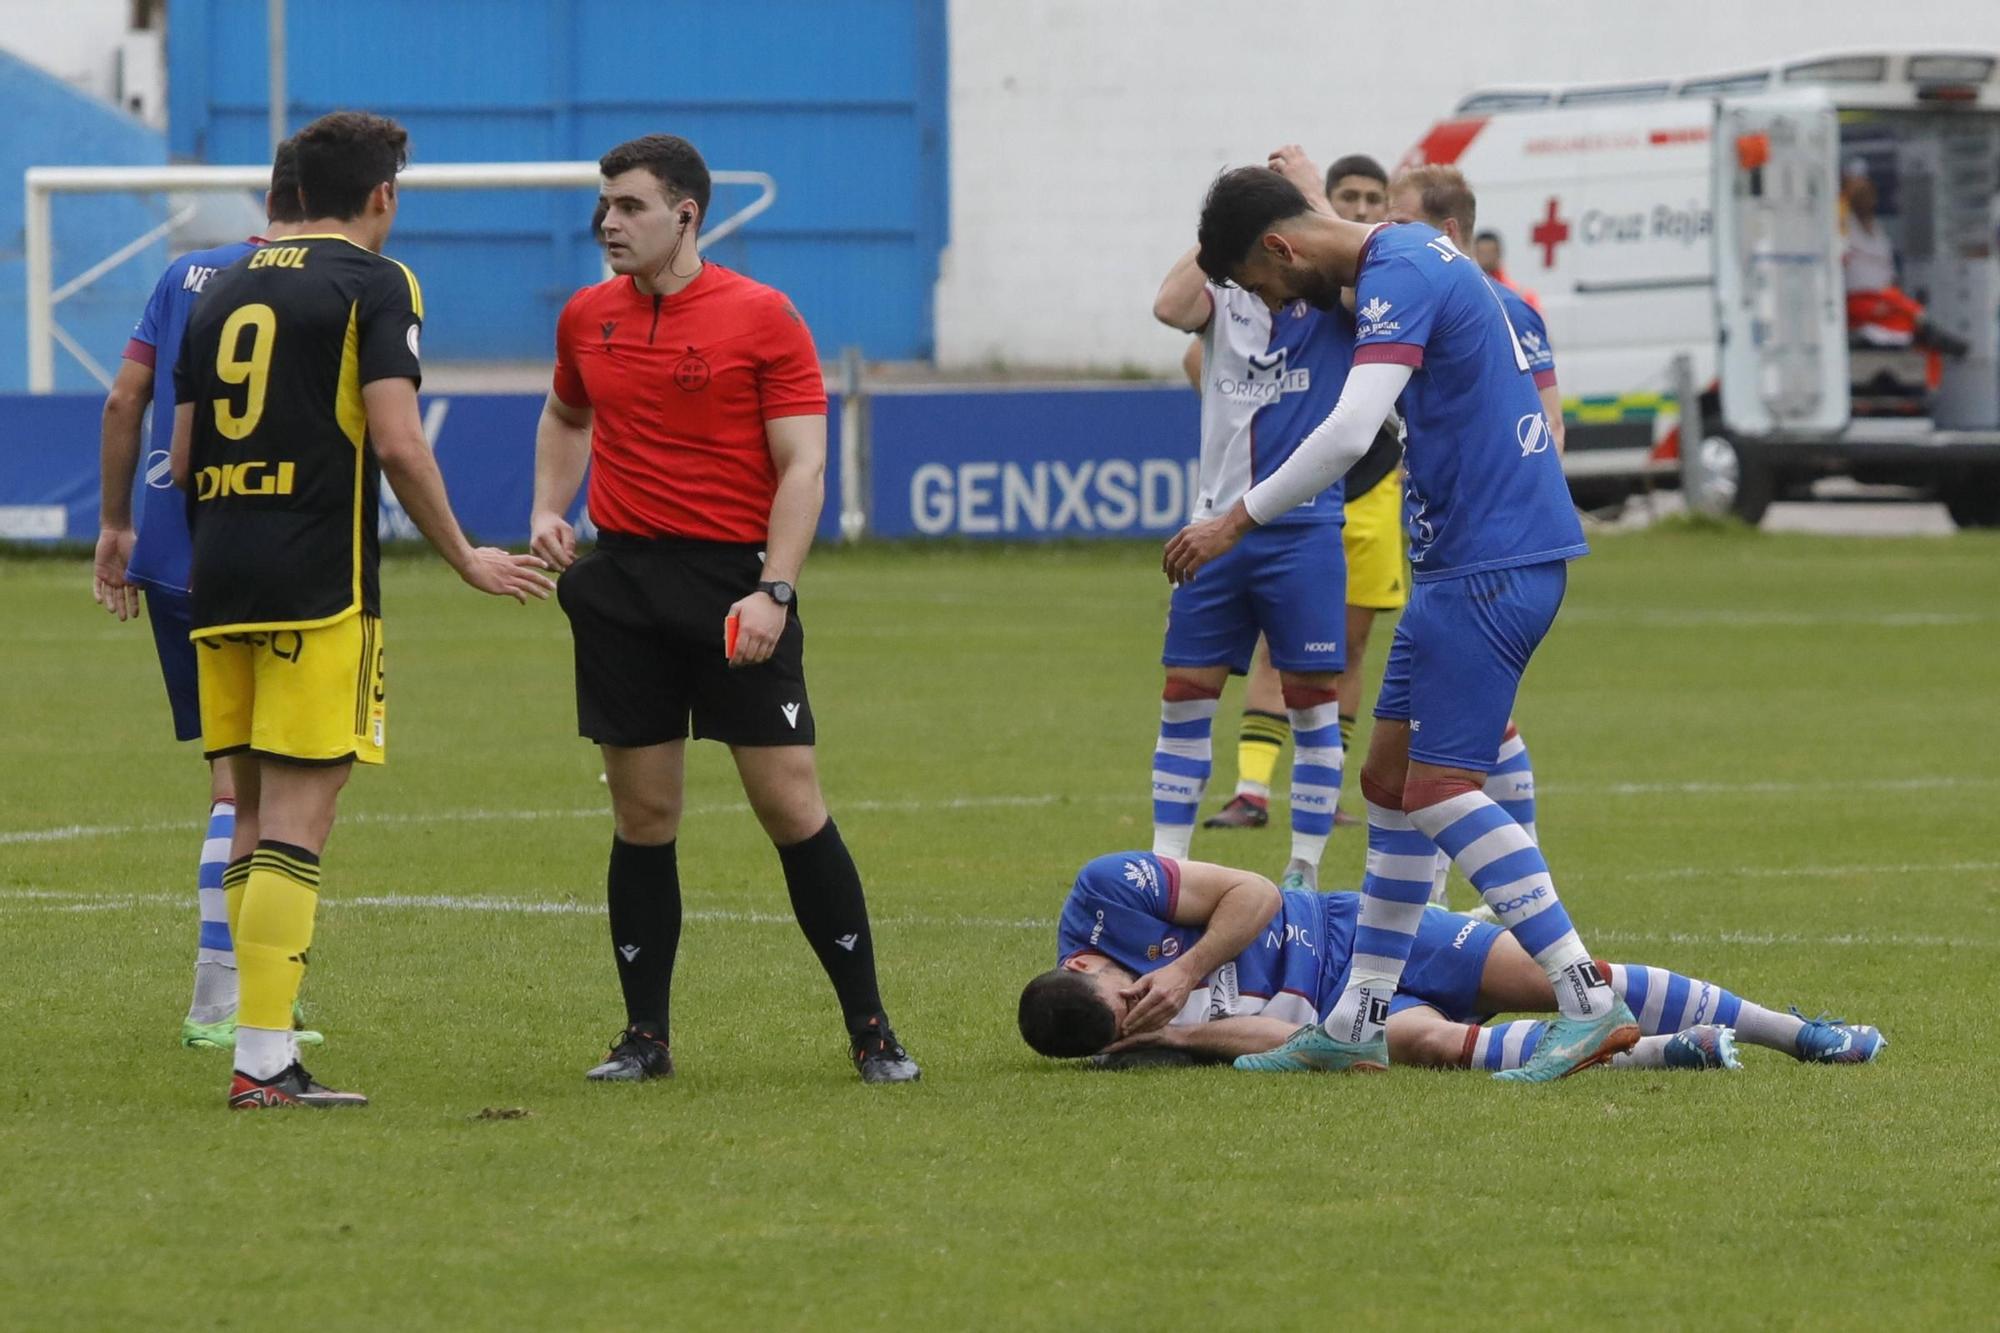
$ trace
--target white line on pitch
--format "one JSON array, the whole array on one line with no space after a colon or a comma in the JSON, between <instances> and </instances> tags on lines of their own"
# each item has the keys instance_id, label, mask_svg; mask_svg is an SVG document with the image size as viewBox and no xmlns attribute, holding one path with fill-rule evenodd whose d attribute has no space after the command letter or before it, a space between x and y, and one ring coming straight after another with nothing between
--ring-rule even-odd
<instances>
[{"instance_id":1,"label":"white line on pitch","mask_svg":"<svg viewBox=\"0 0 2000 1333\"><path fill-rule=\"evenodd\" d=\"M1735 794L1740 795L1775 795L1912 792L1995 785L2000 778L1968 775L1844 781L1811 781L1605 783L1547 782L1540 784L1541 794L1573 796L1587 794L1618 796ZM938 812L1018 808L1040 808L1069 804L1142 806L1146 798L1143 791L1078 795L1052 793L921 798L884 798L835 801L836 812ZM536 821L609 817L607 805L556 809L474 809L430 811L363 811L341 817L341 826ZM188 830L206 821L180 820L118 825L70 825L39 829L0 831L0 845L32 844ZM749 812L745 802L721 802L689 806L685 813L696 817Z\"/></svg>"},{"instance_id":2,"label":"white line on pitch","mask_svg":"<svg viewBox=\"0 0 2000 1333\"><path fill-rule=\"evenodd\" d=\"M1851 875L1977 873L2000 871L2000 861L1961 861L1944 863L1917 863L1772 867L1675 867L1626 872L1612 878L1625 881L1697 878L1711 878L1721 881L1737 878L1836 878Z\"/></svg>"},{"instance_id":3,"label":"white line on pitch","mask_svg":"<svg viewBox=\"0 0 2000 1333\"><path fill-rule=\"evenodd\" d=\"M1133 793L1073 796L1055 793L934 798L890 798L835 801L835 811L914 813L1013 808L1039 808L1065 804L1144 804L1145 796L1143 790ZM340 817L341 826L534 821L610 817L608 805L556 809L474 809L431 811L362 811ZM0 845L71 841L91 838L186 830L206 823L202 820L161 821L120 825L71 825L32 830L0 831ZM738 801L687 806L685 814L697 817L749 813L748 803Z\"/></svg>"},{"instance_id":4,"label":"white line on pitch","mask_svg":"<svg viewBox=\"0 0 2000 1333\"><path fill-rule=\"evenodd\" d=\"M1601 928L1589 931L1592 941L1624 945L1774 945L1987 950L2000 948L2000 940L1898 932L1839 932L1821 933L1746 931L1641 931ZM602 917L605 910L601 905L571 901L485 896L391 894L329 899L324 906L337 910L443 911L496 915ZM151 893L96 897L81 893L67 895L53 891L0 889L0 915L33 912L71 913L135 909L142 906L186 906L187 895ZM917 914L878 916L877 926L1000 931L1053 931L1055 918ZM696 908L685 914L688 921L793 927L796 919L788 913Z\"/></svg>"},{"instance_id":5,"label":"white line on pitch","mask_svg":"<svg viewBox=\"0 0 2000 1333\"><path fill-rule=\"evenodd\" d=\"M1681 628L1698 627L1727 627L1750 628L1786 627L1807 628L1838 626L1900 628L1948 627L1991 623L1993 615L1970 612L1813 613L1776 610L1699 610L1687 611L1580 608L1565 608L1560 618L1563 623L1612 624Z\"/></svg>"}]
</instances>

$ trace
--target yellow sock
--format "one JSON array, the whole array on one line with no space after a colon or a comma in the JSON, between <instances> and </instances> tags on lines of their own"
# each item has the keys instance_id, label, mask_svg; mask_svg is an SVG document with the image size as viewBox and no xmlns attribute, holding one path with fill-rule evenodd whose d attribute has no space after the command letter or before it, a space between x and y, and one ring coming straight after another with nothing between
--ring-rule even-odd
<instances>
[{"instance_id":1,"label":"yellow sock","mask_svg":"<svg viewBox=\"0 0 2000 1333\"><path fill-rule=\"evenodd\" d=\"M227 923L233 947L239 924L243 897L250 873L250 856L245 856L229 863L225 869L222 882L225 898Z\"/></svg>"},{"instance_id":2,"label":"yellow sock","mask_svg":"<svg viewBox=\"0 0 2000 1333\"><path fill-rule=\"evenodd\" d=\"M252 854L234 935L239 981L238 1025L277 1031L288 1031L293 1025L293 1006L302 982L313 931L320 876L319 857L289 844L263 841Z\"/></svg>"},{"instance_id":3,"label":"yellow sock","mask_svg":"<svg viewBox=\"0 0 2000 1333\"><path fill-rule=\"evenodd\" d=\"M1281 715L1246 709L1242 716L1238 753L1239 793L1248 790L1253 794L1268 797L1270 783L1279 758L1290 732L1289 719Z\"/></svg>"}]
</instances>

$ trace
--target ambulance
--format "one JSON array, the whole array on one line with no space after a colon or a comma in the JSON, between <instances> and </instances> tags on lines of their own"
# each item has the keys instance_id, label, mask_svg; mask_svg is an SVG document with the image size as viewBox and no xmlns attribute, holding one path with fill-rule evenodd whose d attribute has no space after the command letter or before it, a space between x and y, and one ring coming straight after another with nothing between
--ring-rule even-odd
<instances>
[{"instance_id":1,"label":"ambulance","mask_svg":"<svg viewBox=\"0 0 2000 1333\"><path fill-rule=\"evenodd\" d=\"M1580 505L1602 506L1648 484L1687 482L1691 505L1758 520L1773 499L1803 497L1826 476L1923 488L1963 526L2000 525L2000 266L1995 247L2000 187L2000 61L1989 51L1872 52L1823 55L1720 75L1614 84L1488 87L1471 93L1404 160L1458 165L1478 196L1478 229L1498 234L1506 277L1531 293L1547 319L1568 426L1567 470ZM1843 181L1858 174L1870 179L1896 262L1897 288L1917 300L1943 346L1881 347L1850 336L1842 267Z\"/></svg>"}]
</instances>

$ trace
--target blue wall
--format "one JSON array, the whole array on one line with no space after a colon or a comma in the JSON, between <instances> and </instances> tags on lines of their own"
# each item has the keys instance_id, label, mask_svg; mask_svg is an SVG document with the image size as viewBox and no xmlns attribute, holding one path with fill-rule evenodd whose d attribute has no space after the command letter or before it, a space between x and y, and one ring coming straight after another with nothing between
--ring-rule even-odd
<instances>
[{"instance_id":1,"label":"blue wall","mask_svg":"<svg viewBox=\"0 0 2000 1333\"><path fill-rule=\"evenodd\" d=\"M0 126L9 127L0 137L0 391L26 388L26 304L22 172L32 165L157 165L166 161L165 137L109 106L0 51ZM55 282L57 286L164 221L164 200L158 196L108 195L56 195L52 202ZM163 242L138 255L55 308L57 322L108 369L114 370L128 335L167 259ZM55 356L58 389L98 389L98 385L69 353L58 347Z\"/></svg>"},{"instance_id":2,"label":"blue wall","mask_svg":"<svg viewBox=\"0 0 2000 1333\"><path fill-rule=\"evenodd\" d=\"M762 0L750 4L644 0L346 0L288 6L288 116L293 129L329 110L355 106L394 116L410 129L415 162L595 159L617 142L651 131L677 132L695 142L714 170L764 170L778 179L775 207L712 250L712 258L787 291L806 317L825 357L852 343L872 358L926 358L932 351L932 293L948 221L944 0ZM419 272L427 293L426 351L451 360L549 356L555 315L572 291L601 273L588 230L593 191L410 192L389 249ZM170 141L175 155L216 164L268 160L265 0L173 0L169 30ZM712 211L718 219L754 195L740 187L717 191Z\"/></svg>"}]
</instances>

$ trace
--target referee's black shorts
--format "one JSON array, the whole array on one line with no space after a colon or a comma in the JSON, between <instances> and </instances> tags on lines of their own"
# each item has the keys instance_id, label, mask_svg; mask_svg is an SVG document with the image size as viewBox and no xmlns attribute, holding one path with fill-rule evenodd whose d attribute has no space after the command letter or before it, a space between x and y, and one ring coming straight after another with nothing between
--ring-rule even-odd
<instances>
[{"instance_id":1,"label":"referee's black shorts","mask_svg":"<svg viewBox=\"0 0 2000 1333\"><path fill-rule=\"evenodd\" d=\"M642 747L688 738L708 739L743 746L813 745L815 728L803 671L803 627L794 603L772 656L758 665L731 669L724 654L724 623L731 605L755 590L763 567L759 546L675 538L641 538L602 532L597 548L574 562L558 579L558 598L572 627L579 733L604 746Z\"/></svg>"}]
</instances>

